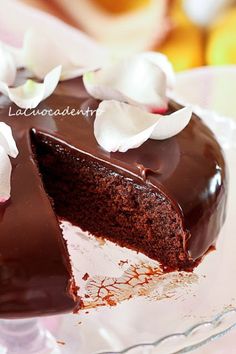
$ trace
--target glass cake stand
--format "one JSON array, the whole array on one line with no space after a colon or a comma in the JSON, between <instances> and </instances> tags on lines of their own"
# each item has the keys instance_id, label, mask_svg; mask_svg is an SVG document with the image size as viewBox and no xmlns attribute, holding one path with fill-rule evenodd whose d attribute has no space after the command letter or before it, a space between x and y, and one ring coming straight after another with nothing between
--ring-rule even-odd
<instances>
[{"instance_id":1,"label":"glass cake stand","mask_svg":"<svg viewBox=\"0 0 236 354\"><path fill-rule=\"evenodd\" d=\"M59 346L56 340L53 336L40 321L36 318L32 319L15 320L0 320L0 354L5 354L57 354L61 353Z\"/></svg>"},{"instance_id":2,"label":"glass cake stand","mask_svg":"<svg viewBox=\"0 0 236 354\"><path fill-rule=\"evenodd\" d=\"M202 68L178 75L176 91L173 95L180 102L189 102L194 106L194 110L211 126L224 148L230 171L230 187L227 222L221 232L216 252L209 253L194 273L175 272L166 275L162 274L158 264L144 256L128 250L122 249L108 242L103 242L90 237L68 223L63 223L64 236L67 240L75 277L80 286L79 294L83 297L85 308L77 315L66 315L38 319L0 321L0 341L2 345L0 353L9 354L19 353L58 354L127 353L131 354L146 353L164 354L183 353L197 348L210 340L217 338L236 326L236 260L235 256L236 240L234 233L236 222L236 153L236 107L236 100L230 99L230 94L235 92L234 86L236 81L236 67ZM214 109L220 112L221 116L209 111ZM200 110L198 104L205 108ZM232 117L228 118L221 115Z\"/></svg>"}]
</instances>

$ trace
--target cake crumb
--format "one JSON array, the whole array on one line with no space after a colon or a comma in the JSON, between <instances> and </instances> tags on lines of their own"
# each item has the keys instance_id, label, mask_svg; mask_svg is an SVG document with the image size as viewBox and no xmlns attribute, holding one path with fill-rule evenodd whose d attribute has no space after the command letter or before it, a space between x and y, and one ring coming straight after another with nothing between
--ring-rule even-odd
<instances>
[{"instance_id":1,"label":"cake crumb","mask_svg":"<svg viewBox=\"0 0 236 354\"><path fill-rule=\"evenodd\" d=\"M66 343L63 341L57 341L57 343L64 346Z\"/></svg>"},{"instance_id":2,"label":"cake crumb","mask_svg":"<svg viewBox=\"0 0 236 354\"><path fill-rule=\"evenodd\" d=\"M89 277L89 274L87 273L85 273L82 279L85 281L87 281Z\"/></svg>"},{"instance_id":3,"label":"cake crumb","mask_svg":"<svg viewBox=\"0 0 236 354\"><path fill-rule=\"evenodd\" d=\"M100 237L96 237L96 239L101 246L104 246L106 242L106 240L104 238Z\"/></svg>"},{"instance_id":4,"label":"cake crumb","mask_svg":"<svg viewBox=\"0 0 236 354\"><path fill-rule=\"evenodd\" d=\"M118 264L120 266L124 266L122 265L128 264L128 260L120 260Z\"/></svg>"}]
</instances>

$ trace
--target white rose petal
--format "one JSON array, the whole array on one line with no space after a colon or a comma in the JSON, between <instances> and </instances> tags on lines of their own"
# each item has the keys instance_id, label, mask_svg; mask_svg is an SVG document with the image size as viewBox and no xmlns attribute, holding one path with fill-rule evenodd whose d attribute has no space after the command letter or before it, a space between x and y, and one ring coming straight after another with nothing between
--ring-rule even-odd
<instances>
[{"instance_id":1,"label":"white rose petal","mask_svg":"<svg viewBox=\"0 0 236 354\"><path fill-rule=\"evenodd\" d=\"M10 185L11 179L11 174L12 168L10 160L5 150L1 145L0 147L0 203L7 201L10 197L11 183Z\"/></svg>"},{"instance_id":2,"label":"white rose petal","mask_svg":"<svg viewBox=\"0 0 236 354\"><path fill-rule=\"evenodd\" d=\"M24 39L23 52L23 56L24 66L28 69L38 78L43 79L47 72L48 72L58 65L62 65L61 80L66 80L81 76L88 71L97 69L101 65L100 61L102 61L101 56L101 50L100 48L88 50L86 44L89 48L89 41L87 42L81 38L81 46L67 40L62 43L59 32L54 39L50 34L32 30L27 32Z\"/></svg>"},{"instance_id":3,"label":"white rose petal","mask_svg":"<svg viewBox=\"0 0 236 354\"><path fill-rule=\"evenodd\" d=\"M192 114L192 109L189 107L185 107L169 115L164 115L166 116L161 115L159 116L158 121L151 135L151 139L159 140L163 140L169 138L178 134L187 126L191 118Z\"/></svg>"},{"instance_id":4,"label":"white rose petal","mask_svg":"<svg viewBox=\"0 0 236 354\"><path fill-rule=\"evenodd\" d=\"M171 63L165 55L161 53L151 51L147 51L147 52L140 53L139 55L144 58L151 61L152 63L161 68L164 73L165 73L167 80L167 85L168 89L172 89L175 85L176 81L175 73L173 69L173 67Z\"/></svg>"},{"instance_id":5,"label":"white rose petal","mask_svg":"<svg viewBox=\"0 0 236 354\"><path fill-rule=\"evenodd\" d=\"M13 56L1 42L0 45L0 82L4 82L8 85L12 85L14 83L16 75L17 68L16 63Z\"/></svg>"},{"instance_id":6,"label":"white rose petal","mask_svg":"<svg viewBox=\"0 0 236 354\"><path fill-rule=\"evenodd\" d=\"M23 52L22 48L20 48L14 47L5 43L2 43L3 48L11 54L14 59L15 63L17 68L23 68Z\"/></svg>"},{"instance_id":7,"label":"white rose petal","mask_svg":"<svg viewBox=\"0 0 236 354\"><path fill-rule=\"evenodd\" d=\"M12 166L10 161L9 156L16 158L18 154L18 150L14 139L12 133L11 127L4 123L5 122L0 122L0 203L4 202L10 198L11 184L11 176Z\"/></svg>"},{"instance_id":8,"label":"white rose petal","mask_svg":"<svg viewBox=\"0 0 236 354\"><path fill-rule=\"evenodd\" d=\"M9 97L11 101L15 103L18 106L22 108L29 108L27 109L35 108L41 101L45 99L52 94L56 87L60 79L61 71L61 65L52 70L46 75L43 83L39 83L32 80L28 80L22 85L15 88L10 88L4 83L0 83L0 92Z\"/></svg>"},{"instance_id":9,"label":"white rose petal","mask_svg":"<svg viewBox=\"0 0 236 354\"><path fill-rule=\"evenodd\" d=\"M17 157L18 153L18 150L14 139L12 133L12 128L3 122L0 122L0 146L4 148L5 152L10 156L14 158Z\"/></svg>"},{"instance_id":10,"label":"white rose petal","mask_svg":"<svg viewBox=\"0 0 236 354\"><path fill-rule=\"evenodd\" d=\"M126 152L128 149L140 147L148 138L159 140L166 139L174 136L184 129L191 119L192 113L191 109L187 107L169 115L163 116L156 114L149 113L137 107L124 103L112 100L113 101L104 101L99 104L99 114L96 116L94 124L94 134L99 145L109 152L116 152L114 151Z\"/></svg>"},{"instance_id":11,"label":"white rose petal","mask_svg":"<svg viewBox=\"0 0 236 354\"><path fill-rule=\"evenodd\" d=\"M114 99L143 107L150 111L161 112L167 109L166 84L166 76L163 70L151 60L147 58L142 54L138 54L131 57L128 57L120 61L103 68L95 72L86 73L83 78L85 87L89 94L97 99L104 100Z\"/></svg>"}]
</instances>

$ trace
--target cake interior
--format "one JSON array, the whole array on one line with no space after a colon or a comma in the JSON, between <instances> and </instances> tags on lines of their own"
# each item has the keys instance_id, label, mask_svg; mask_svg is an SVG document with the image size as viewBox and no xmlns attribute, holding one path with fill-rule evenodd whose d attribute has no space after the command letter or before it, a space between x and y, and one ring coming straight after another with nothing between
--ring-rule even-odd
<instances>
[{"instance_id":1,"label":"cake interior","mask_svg":"<svg viewBox=\"0 0 236 354\"><path fill-rule=\"evenodd\" d=\"M104 164L45 135L32 133L32 141L34 153L43 182L58 217L69 221L73 224L79 226L82 230L87 231L96 236L105 238L118 244L143 253L151 258L159 261L166 270L178 269L183 270L192 270L194 265L185 251L184 244L187 237L186 233L182 226L182 220L172 201L159 191L153 190L150 186L139 184L124 176L118 171L114 171Z\"/></svg>"}]
</instances>

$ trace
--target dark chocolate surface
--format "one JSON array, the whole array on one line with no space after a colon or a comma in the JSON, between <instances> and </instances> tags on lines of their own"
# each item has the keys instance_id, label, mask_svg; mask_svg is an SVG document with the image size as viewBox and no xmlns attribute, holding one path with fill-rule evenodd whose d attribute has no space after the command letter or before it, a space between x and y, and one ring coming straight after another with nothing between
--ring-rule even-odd
<instances>
[{"instance_id":1,"label":"dark chocolate surface","mask_svg":"<svg viewBox=\"0 0 236 354\"><path fill-rule=\"evenodd\" d=\"M69 281L71 277L67 254L57 219L42 184L37 168L37 164L32 151L32 134L46 135L58 140L87 155L91 156L140 184L148 183L152 188L160 190L173 200L175 207L182 216L183 224L190 231L191 236L186 245L189 256L195 260L201 257L214 244L225 217L225 210L227 183L224 160L221 149L210 131L197 116L193 116L189 125L178 136L162 141L148 140L140 148L132 149L125 153L108 153L97 144L93 132L93 117L83 115L69 116L15 115L19 109L4 97L0 97L0 120L10 125L19 150L18 158L12 160L13 166L11 199L0 207L0 317L35 316L41 314L50 314L72 310L75 305L68 291ZM77 110L97 107L97 102L89 97L84 90L80 80L61 83L55 93L36 108L39 109L62 110L68 108ZM180 108L173 103L171 110ZM11 107L11 116L9 116L9 107Z\"/></svg>"}]
</instances>

